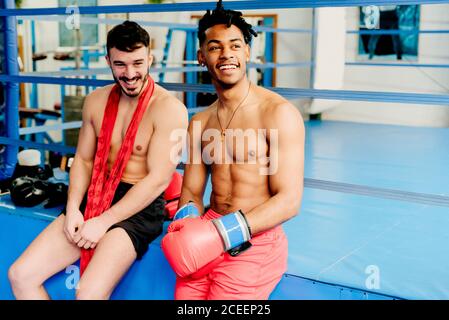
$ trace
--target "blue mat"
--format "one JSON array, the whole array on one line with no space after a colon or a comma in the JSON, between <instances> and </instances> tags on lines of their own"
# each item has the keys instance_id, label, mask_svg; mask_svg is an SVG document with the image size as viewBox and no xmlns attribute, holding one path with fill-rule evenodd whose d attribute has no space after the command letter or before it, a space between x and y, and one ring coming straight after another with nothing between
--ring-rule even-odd
<instances>
[{"instance_id":1,"label":"blue mat","mask_svg":"<svg viewBox=\"0 0 449 320\"><path fill-rule=\"evenodd\" d=\"M140 261L136 261L118 285L111 298L121 300L150 300L173 299L174 293L175 277L160 248L161 236L151 244L149 250ZM26 247L42 230L49 222L44 220L13 214L6 214L0 213L0 224L1 228L0 239L3 243L14 243L14 246L2 246L0 253L1 262L0 267L0 299L14 299L7 278L7 269ZM363 299L378 300L393 299L391 297L331 284L318 282L286 274L272 294L270 299L279 300L308 299ZM52 299L65 300L74 299L75 295L73 271L69 268L50 278L44 285Z\"/></svg>"},{"instance_id":2,"label":"blue mat","mask_svg":"<svg viewBox=\"0 0 449 320\"><path fill-rule=\"evenodd\" d=\"M114 299L173 299L173 290L175 281L175 277L159 246L160 244L160 236L156 241L151 244L148 252L141 261L137 261L131 268L121 282L115 291L112 297ZM13 297L7 278L7 269L33 239L41 232L49 222L24 216L5 214L0 214L0 223L1 227L0 240L3 244L0 253L1 260L0 269L0 299L12 299ZM75 274L68 269L66 274L65 270L50 279L44 285L53 299L74 299L75 293L72 279Z\"/></svg>"},{"instance_id":3,"label":"blue mat","mask_svg":"<svg viewBox=\"0 0 449 320\"><path fill-rule=\"evenodd\" d=\"M427 205L317 189L305 188L300 214L284 224L289 241L288 271L273 293L270 299L449 299L449 250L446 245L449 241L449 207ZM423 193L430 193L447 196L449 192L449 170L445 169L449 161L449 129L411 128L407 127L336 122L308 122L306 126L306 153L305 176L311 178ZM174 276L160 249L159 238L150 247L149 251L140 262L136 262L116 289L112 298L119 299L169 299L173 297ZM7 268L49 221L29 217L35 214L24 209L14 209L6 198L0 201L0 239L3 245L0 249L0 298L12 298L6 276ZM69 275L62 273L49 280L46 285L53 298L72 299L75 292L66 288L65 281ZM205 200L210 193L210 183L206 190Z\"/></svg>"}]
</instances>

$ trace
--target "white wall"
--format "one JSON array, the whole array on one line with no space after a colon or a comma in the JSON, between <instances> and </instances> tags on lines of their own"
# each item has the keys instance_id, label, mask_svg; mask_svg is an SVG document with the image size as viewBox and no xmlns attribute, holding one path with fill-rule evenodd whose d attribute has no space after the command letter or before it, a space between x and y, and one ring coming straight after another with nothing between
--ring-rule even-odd
<instances>
[{"instance_id":1,"label":"white wall","mask_svg":"<svg viewBox=\"0 0 449 320\"><path fill-rule=\"evenodd\" d=\"M449 86L449 73L447 69L428 68L424 69L413 68L373 67L347 67L345 69L344 90L357 90L447 94ZM323 119L425 126L449 126L449 109L445 106L437 106L385 103L373 103L353 101L345 101L336 108L323 113ZM278 63L289 62L310 61L312 47L310 34L294 33L278 33L276 58ZM419 37L419 63L446 63L449 59L449 35L424 34ZM277 14L278 28L311 28L313 18L312 9L284 9L280 10L245 10L244 14ZM421 29L448 29L449 19L449 4L444 5L421 5ZM310 76L310 68L277 68L276 87L309 88ZM37 52L55 49L58 45L58 26L56 22L38 22L37 27ZM181 13L142 13L130 14L130 19L190 23L190 16L202 14L204 12L183 12ZM60 101L60 86L40 85L39 105L44 108L52 108L53 104ZM175 32L170 53L170 60L177 62L183 60L183 50L185 41L184 32ZM160 59L165 42L166 28L147 28L155 42L154 54ZM360 61L358 54L358 40L356 35L348 35L346 41L346 61ZM46 60L38 62L38 71L58 70L62 66L73 65L73 62L61 62L53 60L50 55ZM347 30L358 30L358 8L347 8ZM166 82L181 82L182 74L166 73ZM39 0L39 7L53 7L57 5L57 0ZM122 0L99 0L99 5L108 5L123 4ZM106 26L100 25L100 42L104 44L106 36ZM35 0L24 0L24 7L32 7L36 4ZM307 99L291 101L301 109ZM126 4L142 4L144 0L127 0ZM92 64L92 67L105 67L104 61L97 64Z\"/></svg>"},{"instance_id":2,"label":"white wall","mask_svg":"<svg viewBox=\"0 0 449 320\"><path fill-rule=\"evenodd\" d=\"M357 90L412 93L449 94L449 70L441 68L380 67L354 66L347 66L345 70L345 90ZM440 106L388 103L347 101L340 106L323 114L323 119L404 125L445 127L449 126L449 106ZM420 34L419 38L418 59L415 63L437 63L448 64L449 53L449 34ZM449 4L444 5L421 5L420 29L424 30L435 29L448 29L449 19ZM358 37L354 35L347 35L346 61L363 61L358 55ZM347 8L347 30L358 30L359 13L357 8ZM412 63L404 59L402 63ZM370 61L376 62L376 58Z\"/></svg>"}]
</instances>

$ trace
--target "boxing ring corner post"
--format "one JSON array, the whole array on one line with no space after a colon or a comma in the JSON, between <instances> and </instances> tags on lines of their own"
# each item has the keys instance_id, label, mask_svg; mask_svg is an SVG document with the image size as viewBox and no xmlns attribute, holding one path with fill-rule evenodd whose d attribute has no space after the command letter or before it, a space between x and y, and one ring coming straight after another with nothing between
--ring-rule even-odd
<instances>
[{"instance_id":1,"label":"boxing ring corner post","mask_svg":"<svg viewBox=\"0 0 449 320\"><path fill-rule=\"evenodd\" d=\"M8 138L17 139L19 138L19 114L18 110L19 98L19 84L16 82L7 82L5 85L5 96L6 100L5 111L5 120L6 134ZM16 17L12 16L6 16L1 18L4 20L4 26L5 74L10 75L19 75L17 57L17 38ZM4 163L2 167L0 167L0 179L5 178L9 178L12 174L17 161L18 146L14 145L7 145L6 148L4 158ZM15 0L2 0L2 6L6 9L15 9Z\"/></svg>"}]
</instances>

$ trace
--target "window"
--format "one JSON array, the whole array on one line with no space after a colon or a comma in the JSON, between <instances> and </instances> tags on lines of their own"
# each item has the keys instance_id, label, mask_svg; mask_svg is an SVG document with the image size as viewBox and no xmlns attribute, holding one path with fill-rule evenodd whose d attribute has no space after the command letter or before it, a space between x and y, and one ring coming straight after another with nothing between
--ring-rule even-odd
<instances>
[{"instance_id":1,"label":"window","mask_svg":"<svg viewBox=\"0 0 449 320\"><path fill-rule=\"evenodd\" d=\"M92 46L97 45L98 41L98 25L90 24L81 24L80 30L81 38L80 46ZM59 46L64 47L71 47L75 46L76 42L76 34L75 30L70 30L65 26L65 22L61 22L59 25ZM97 6L97 0L58 0L58 6L61 7L74 6L72 5L83 6ZM97 17L96 13L89 15L83 15L83 17Z\"/></svg>"},{"instance_id":2,"label":"window","mask_svg":"<svg viewBox=\"0 0 449 320\"><path fill-rule=\"evenodd\" d=\"M419 21L420 7L417 5L404 5L400 6L394 5L388 6L368 6L360 8L360 30L393 30L408 31L419 30ZM359 54L367 55L370 60L376 56L383 56L394 59L401 60L404 55L416 57L418 52L418 33L411 33L403 32L398 34L379 35L367 34L361 34L359 39Z\"/></svg>"}]
</instances>

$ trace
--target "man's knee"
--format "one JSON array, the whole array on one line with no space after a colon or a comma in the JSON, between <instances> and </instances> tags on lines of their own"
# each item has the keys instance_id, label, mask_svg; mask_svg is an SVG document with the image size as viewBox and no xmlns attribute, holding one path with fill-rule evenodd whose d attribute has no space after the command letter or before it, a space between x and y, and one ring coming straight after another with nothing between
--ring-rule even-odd
<instances>
[{"instance_id":1,"label":"man's knee","mask_svg":"<svg viewBox=\"0 0 449 320\"><path fill-rule=\"evenodd\" d=\"M41 284L36 282L32 275L30 266L20 263L16 261L10 267L8 271L8 278L10 283L13 288L23 288L37 285Z\"/></svg>"},{"instance_id":2,"label":"man's knee","mask_svg":"<svg viewBox=\"0 0 449 320\"><path fill-rule=\"evenodd\" d=\"M110 296L110 293L102 291L97 289L92 286L81 283L80 282L79 287L76 291L76 300L108 300Z\"/></svg>"}]
</instances>

